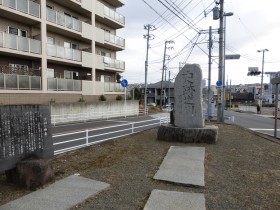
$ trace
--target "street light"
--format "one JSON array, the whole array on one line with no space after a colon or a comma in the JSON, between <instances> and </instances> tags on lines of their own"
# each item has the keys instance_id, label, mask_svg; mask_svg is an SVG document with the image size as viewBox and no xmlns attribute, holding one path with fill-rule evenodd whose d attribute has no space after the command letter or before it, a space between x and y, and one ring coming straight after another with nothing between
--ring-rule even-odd
<instances>
[{"instance_id":1,"label":"street light","mask_svg":"<svg viewBox=\"0 0 280 210\"><path fill-rule=\"evenodd\" d=\"M263 79L264 65L264 55L266 51L270 51L267 49L260 49L262 50L257 50L257 52L261 52L263 53L262 60L262 65L261 80L261 86L260 91L261 89L260 98L260 103L261 101L260 106L261 110L260 108L260 113L262 113L262 106L263 92Z\"/></svg>"}]
</instances>

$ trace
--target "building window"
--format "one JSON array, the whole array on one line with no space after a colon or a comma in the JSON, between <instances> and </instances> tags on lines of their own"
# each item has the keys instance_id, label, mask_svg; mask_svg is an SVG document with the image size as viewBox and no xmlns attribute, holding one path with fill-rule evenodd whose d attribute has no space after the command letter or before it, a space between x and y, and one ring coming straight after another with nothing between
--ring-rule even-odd
<instances>
[{"instance_id":1,"label":"building window","mask_svg":"<svg viewBox=\"0 0 280 210\"><path fill-rule=\"evenodd\" d=\"M19 35L18 34L18 29L11 27L9 27L9 34Z\"/></svg>"},{"instance_id":2,"label":"building window","mask_svg":"<svg viewBox=\"0 0 280 210\"><path fill-rule=\"evenodd\" d=\"M110 82L110 76L108 76L104 75L104 82Z\"/></svg>"},{"instance_id":3,"label":"building window","mask_svg":"<svg viewBox=\"0 0 280 210\"><path fill-rule=\"evenodd\" d=\"M65 70L64 73L64 78L67 79L78 79L78 72L71 71Z\"/></svg>"},{"instance_id":4,"label":"building window","mask_svg":"<svg viewBox=\"0 0 280 210\"><path fill-rule=\"evenodd\" d=\"M64 47L67 48L71 48L71 43L69 42L64 42Z\"/></svg>"},{"instance_id":5,"label":"building window","mask_svg":"<svg viewBox=\"0 0 280 210\"><path fill-rule=\"evenodd\" d=\"M26 31L12 27L9 26L8 29L9 34L12 34L23 37L27 37L27 31Z\"/></svg>"},{"instance_id":6,"label":"building window","mask_svg":"<svg viewBox=\"0 0 280 210\"><path fill-rule=\"evenodd\" d=\"M50 44L54 44L54 38L52 37L47 37L47 43Z\"/></svg>"},{"instance_id":7,"label":"building window","mask_svg":"<svg viewBox=\"0 0 280 210\"><path fill-rule=\"evenodd\" d=\"M106 52L102 51L101 52L101 56L107 57L111 57L111 53Z\"/></svg>"},{"instance_id":8,"label":"building window","mask_svg":"<svg viewBox=\"0 0 280 210\"><path fill-rule=\"evenodd\" d=\"M64 46L65 48L78 49L78 44L76 44L68 42L64 42Z\"/></svg>"},{"instance_id":9,"label":"building window","mask_svg":"<svg viewBox=\"0 0 280 210\"><path fill-rule=\"evenodd\" d=\"M54 69L49 69L48 67L47 72L47 77L50 78L54 78Z\"/></svg>"},{"instance_id":10,"label":"building window","mask_svg":"<svg viewBox=\"0 0 280 210\"><path fill-rule=\"evenodd\" d=\"M27 65L15 64L9 64L9 67L10 73L19 73L17 72L27 73L28 69L28 66Z\"/></svg>"},{"instance_id":11,"label":"building window","mask_svg":"<svg viewBox=\"0 0 280 210\"><path fill-rule=\"evenodd\" d=\"M73 43L71 45L72 50L73 49L78 49L78 45Z\"/></svg>"}]
</instances>

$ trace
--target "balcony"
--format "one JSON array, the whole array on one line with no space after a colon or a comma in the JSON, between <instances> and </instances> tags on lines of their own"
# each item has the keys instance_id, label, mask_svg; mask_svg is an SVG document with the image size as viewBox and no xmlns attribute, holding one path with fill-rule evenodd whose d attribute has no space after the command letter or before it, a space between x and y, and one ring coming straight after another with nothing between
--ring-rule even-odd
<instances>
[{"instance_id":1,"label":"balcony","mask_svg":"<svg viewBox=\"0 0 280 210\"><path fill-rule=\"evenodd\" d=\"M124 27L125 25L125 17L122 15L113 10L108 7L97 1L96 6L96 20L97 20L115 29L119 29Z\"/></svg>"},{"instance_id":2,"label":"balcony","mask_svg":"<svg viewBox=\"0 0 280 210\"><path fill-rule=\"evenodd\" d=\"M16 50L21 51L38 54L41 54L41 41L24 37L16 36L18 35L9 34L4 32L0 32L0 47Z\"/></svg>"},{"instance_id":3,"label":"balcony","mask_svg":"<svg viewBox=\"0 0 280 210\"><path fill-rule=\"evenodd\" d=\"M120 83L108 82L104 82L104 92L124 92L124 88L122 87Z\"/></svg>"},{"instance_id":4,"label":"balcony","mask_svg":"<svg viewBox=\"0 0 280 210\"><path fill-rule=\"evenodd\" d=\"M22 12L39 18L40 16L40 5L32 1L28 0L0 0L0 5L2 5L16 10Z\"/></svg>"},{"instance_id":5,"label":"balcony","mask_svg":"<svg viewBox=\"0 0 280 210\"><path fill-rule=\"evenodd\" d=\"M122 38L114 35L110 33L99 28L95 28L96 41L99 45L104 47L108 49L115 50L113 51L124 50L125 48L125 39Z\"/></svg>"},{"instance_id":6,"label":"balcony","mask_svg":"<svg viewBox=\"0 0 280 210\"><path fill-rule=\"evenodd\" d=\"M124 92L124 88L122 87L120 83L108 82L104 82L96 81L95 84L95 94L100 95L104 94L105 93L111 92L112 93L122 93Z\"/></svg>"},{"instance_id":7,"label":"balcony","mask_svg":"<svg viewBox=\"0 0 280 210\"><path fill-rule=\"evenodd\" d=\"M0 73L0 89L8 90L41 90L41 77L37 76L22 75L12 74L8 74Z\"/></svg>"},{"instance_id":8,"label":"balcony","mask_svg":"<svg viewBox=\"0 0 280 210\"><path fill-rule=\"evenodd\" d=\"M106 57L103 57L103 61L104 63L105 69L111 68L124 71L125 69L125 63L124 61L116 60Z\"/></svg>"},{"instance_id":9,"label":"balcony","mask_svg":"<svg viewBox=\"0 0 280 210\"><path fill-rule=\"evenodd\" d=\"M121 50L125 49L125 39L119 37L114 35L107 32L104 33L104 39L106 43L107 41L107 44L114 45L111 47L115 49L115 50L119 49L123 49ZM110 49L110 46L109 47Z\"/></svg>"},{"instance_id":10,"label":"balcony","mask_svg":"<svg viewBox=\"0 0 280 210\"><path fill-rule=\"evenodd\" d=\"M48 90L57 91L82 91L82 80L63 79L56 78L48 78Z\"/></svg>"},{"instance_id":11,"label":"balcony","mask_svg":"<svg viewBox=\"0 0 280 210\"><path fill-rule=\"evenodd\" d=\"M75 31L80 32L82 31L81 26L81 21L72 17L65 15L49 8L47 8L47 20L58 25L68 28Z\"/></svg>"},{"instance_id":12,"label":"balcony","mask_svg":"<svg viewBox=\"0 0 280 210\"><path fill-rule=\"evenodd\" d=\"M57 3L63 6L63 7L68 8L70 9L86 16L89 17L91 16L92 9L93 5L92 7L94 1L92 0L58 0L52 0L52 1Z\"/></svg>"},{"instance_id":13,"label":"balcony","mask_svg":"<svg viewBox=\"0 0 280 210\"><path fill-rule=\"evenodd\" d=\"M125 17L118 13L106 6L104 6L104 13L106 17L107 15L107 17L112 19L123 25L125 24Z\"/></svg>"},{"instance_id":14,"label":"balcony","mask_svg":"<svg viewBox=\"0 0 280 210\"><path fill-rule=\"evenodd\" d=\"M109 57L104 57L96 54L95 56L95 60L96 68L102 70L107 70L114 71L118 72L125 71L125 62L123 61L116 60L112 59Z\"/></svg>"},{"instance_id":15,"label":"balcony","mask_svg":"<svg viewBox=\"0 0 280 210\"><path fill-rule=\"evenodd\" d=\"M82 52L79 50L77 50L69 48L65 48L61 46L51 44L47 44L47 55L53 57L64 59L81 62L82 60Z\"/></svg>"},{"instance_id":16,"label":"balcony","mask_svg":"<svg viewBox=\"0 0 280 210\"><path fill-rule=\"evenodd\" d=\"M110 4L115 7L120 7L124 5L124 0L103 0L106 2L109 4Z\"/></svg>"}]
</instances>

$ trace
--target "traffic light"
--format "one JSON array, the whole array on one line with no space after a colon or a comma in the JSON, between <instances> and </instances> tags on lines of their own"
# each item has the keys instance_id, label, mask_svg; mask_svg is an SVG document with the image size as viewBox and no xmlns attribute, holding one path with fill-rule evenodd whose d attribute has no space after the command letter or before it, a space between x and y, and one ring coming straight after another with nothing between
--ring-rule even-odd
<instances>
[{"instance_id":1,"label":"traffic light","mask_svg":"<svg viewBox=\"0 0 280 210\"><path fill-rule=\"evenodd\" d=\"M247 74L247 76L256 76L260 74L261 72L262 71L254 70L249 70Z\"/></svg>"}]
</instances>

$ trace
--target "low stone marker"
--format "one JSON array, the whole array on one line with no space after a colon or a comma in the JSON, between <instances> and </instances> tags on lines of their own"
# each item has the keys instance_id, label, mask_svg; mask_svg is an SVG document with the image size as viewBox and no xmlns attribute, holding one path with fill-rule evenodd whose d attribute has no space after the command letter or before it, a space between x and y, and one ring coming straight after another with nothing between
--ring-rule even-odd
<instances>
[{"instance_id":1,"label":"low stone marker","mask_svg":"<svg viewBox=\"0 0 280 210\"><path fill-rule=\"evenodd\" d=\"M6 177L8 182L15 183L29 190L35 190L35 189L44 185L50 182L54 181L54 173L53 168L50 162L52 162L50 160L42 159L31 159L27 160L24 160L17 163L16 168L6 171Z\"/></svg>"},{"instance_id":2,"label":"low stone marker","mask_svg":"<svg viewBox=\"0 0 280 210\"><path fill-rule=\"evenodd\" d=\"M158 134L157 136L158 140L169 141L176 141L188 143L215 143L217 140L218 130L218 126L205 126L203 117L202 96L202 89L201 85L202 79L202 72L200 66L196 64L186 64L176 77L174 89L175 93L174 116L174 125L162 126L158 129Z\"/></svg>"}]
</instances>

